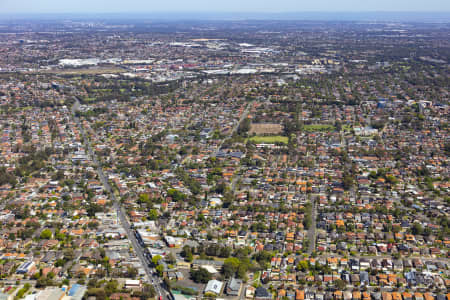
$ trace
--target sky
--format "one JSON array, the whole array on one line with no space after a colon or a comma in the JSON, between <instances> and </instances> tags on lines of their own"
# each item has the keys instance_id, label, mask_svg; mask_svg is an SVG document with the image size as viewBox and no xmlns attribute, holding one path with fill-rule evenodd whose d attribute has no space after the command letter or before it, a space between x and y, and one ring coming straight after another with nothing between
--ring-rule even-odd
<instances>
[{"instance_id":1,"label":"sky","mask_svg":"<svg viewBox=\"0 0 450 300\"><path fill-rule=\"evenodd\" d=\"M441 12L450 12L450 0L0 0L0 14L43 13L110 13L181 12L249 12L274 13L317 11L336 12L343 11L347 12L362 11L409 11L428 12L432 11Z\"/></svg>"}]
</instances>

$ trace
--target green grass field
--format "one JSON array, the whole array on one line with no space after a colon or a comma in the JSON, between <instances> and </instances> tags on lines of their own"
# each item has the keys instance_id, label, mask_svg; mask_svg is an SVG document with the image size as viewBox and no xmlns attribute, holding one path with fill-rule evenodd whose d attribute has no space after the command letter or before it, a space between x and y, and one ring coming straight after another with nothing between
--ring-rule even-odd
<instances>
[{"instance_id":1,"label":"green grass field","mask_svg":"<svg viewBox=\"0 0 450 300\"><path fill-rule=\"evenodd\" d=\"M350 125L343 125L342 128L342 130L346 132L350 132L351 131L353 127Z\"/></svg>"},{"instance_id":2,"label":"green grass field","mask_svg":"<svg viewBox=\"0 0 450 300\"><path fill-rule=\"evenodd\" d=\"M303 130L311 132L320 131L324 132L325 131L329 132L335 130L335 128L333 125L323 124L312 124L310 125L305 125L303 126Z\"/></svg>"},{"instance_id":3,"label":"green grass field","mask_svg":"<svg viewBox=\"0 0 450 300\"><path fill-rule=\"evenodd\" d=\"M257 143L272 143L270 144L277 143L282 143L287 144L288 142L288 137L276 135L277 136L254 136L249 138L250 140L251 141Z\"/></svg>"}]
</instances>

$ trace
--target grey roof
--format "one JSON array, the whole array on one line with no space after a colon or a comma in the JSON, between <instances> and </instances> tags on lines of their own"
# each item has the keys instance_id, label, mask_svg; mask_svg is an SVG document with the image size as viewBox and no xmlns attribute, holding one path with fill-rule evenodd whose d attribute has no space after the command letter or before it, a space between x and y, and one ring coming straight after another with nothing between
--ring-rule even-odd
<instances>
[{"instance_id":1,"label":"grey roof","mask_svg":"<svg viewBox=\"0 0 450 300\"><path fill-rule=\"evenodd\" d=\"M255 293L255 297L260 298L272 298L272 296L268 291L267 289L261 286L260 286L256 288Z\"/></svg>"},{"instance_id":2,"label":"grey roof","mask_svg":"<svg viewBox=\"0 0 450 300\"><path fill-rule=\"evenodd\" d=\"M221 266L225 263L222 261L210 260L206 260L196 259L193 262L194 264L199 265L208 265L217 266Z\"/></svg>"},{"instance_id":3,"label":"grey roof","mask_svg":"<svg viewBox=\"0 0 450 300\"><path fill-rule=\"evenodd\" d=\"M227 289L227 293L231 295L238 295L242 282L242 280L233 278L228 282Z\"/></svg>"},{"instance_id":4,"label":"grey roof","mask_svg":"<svg viewBox=\"0 0 450 300\"><path fill-rule=\"evenodd\" d=\"M381 298L381 293L379 292L373 292L375 293L371 293L372 298L376 300L382 299Z\"/></svg>"}]
</instances>

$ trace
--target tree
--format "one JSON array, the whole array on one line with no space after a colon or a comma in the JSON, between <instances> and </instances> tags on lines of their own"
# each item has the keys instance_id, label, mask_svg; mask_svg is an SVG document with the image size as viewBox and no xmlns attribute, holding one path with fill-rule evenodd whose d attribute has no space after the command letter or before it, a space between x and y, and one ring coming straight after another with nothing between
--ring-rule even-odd
<instances>
[{"instance_id":1,"label":"tree","mask_svg":"<svg viewBox=\"0 0 450 300\"><path fill-rule=\"evenodd\" d=\"M17 183L17 181L14 175L8 172L7 172L5 167L1 167L0 170L0 186L5 184L9 184L13 186L14 187Z\"/></svg>"},{"instance_id":2,"label":"tree","mask_svg":"<svg viewBox=\"0 0 450 300\"><path fill-rule=\"evenodd\" d=\"M143 193L139 195L138 199L138 203L147 203L151 202L150 199L149 194Z\"/></svg>"},{"instance_id":3,"label":"tree","mask_svg":"<svg viewBox=\"0 0 450 300\"><path fill-rule=\"evenodd\" d=\"M98 228L99 224L98 222L94 221L93 222L89 222L88 225L88 226L90 229L94 229Z\"/></svg>"},{"instance_id":4,"label":"tree","mask_svg":"<svg viewBox=\"0 0 450 300\"><path fill-rule=\"evenodd\" d=\"M65 170L58 170L54 176L52 178L53 180L57 180L59 181L64 179L65 178L64 171Z\"/></svg>"},{"instance_id":5,"label":"tree","mask_svg":"<svg viewBox=\"0 0 450 300\"><path fill-rule=\"evenodd\" d=\"M71 261L75 258L75 254L73 248L68 248L70 249L64 250L64 259L67 261Z\"/></svg>"},{"instance_id":6,"label":"tree","mask_svg":"<svg viewBox=\"0 0 450 300\"><path fill-rule=\"evenodd\" d=\"M246 136L248 131L250 130L251 126L251 120L249 118L245 118L239 125L237 131L238 135L245 136Z\"/></svg>"},{"instance_id":7,"label":"tree","mask_svg":"<svg viewBox=\"0 0 450 300\"><path fill-rule=\"evenodd\" d=\"M345 281L344 281L340 279L339 279L335 281L334 282L334 283L337 289L340 290L344 290L346 288L346 284Z\"/></svg>"},{"instance_id":8,"label":"tree","mask_svg":"<svg viewBox=\"0 0 450 300\"><path fill-rule=\"evenodd\" d=\"M267 263L272 259L273 255L272 253L265 250L263 250L254 255L254 259L262 266Z\"/></svg>"},{"instance_id":9,"label":"tree","mask_svg":"<svg viewBox=\"0 0 450 300\"><path fill-rule=\"evenodd\" d=\"M248 258L251 252L252 252L252 248L248 247L243 247L236 249L236 250L233 256L238 258L242 260Z\"/></svg>"},{"instance_id":10,"label":"tree","mask_svg":"<svg viewBox=\"0 0 450 300\"><path fill-rule=\"evenodd\" d=\"M190 262L194 261L193 260L193 256L191 247L187 245L185 245L182 250L180 254L181 256L185 258L185 261Z\"/></svg>"},{"instance_id":11,"label":"tree","mask_svg":"<svg viewBox=\"0 0 450 300\"><path fill-rule=\"evenodd\" d=\"M185 258L186 261L188 262L192 262L193 260L193 256L192 252L188 254L187 254Z\"/></svg>"},{"instance_id":12,"label":"tree","mask_svg":"<svg viewBox=\"0 0 450 300\"><path fill-rule=\"evenodd\" d=\"M159 261L163 258L159 255L155 255L152 259L153 266L154 264L155 266L158 265Z\"/></svg>"},{"instance_id":13,"label":"tree","mask_svg":"<svg viewBox=\"0 0 450 300\"><path fill-rule=\"evenodd\" d=\"M192 280L197 283L207 283L210 279L211 281L212 275L207 270L203 268L199 268L198 270L191 269L190 274Z\"/></svg>"},{"instance_id":14,"label":"tree","mask_svg":"<svg viewBox=\"0 0 450 300\"><path fill-rule=\"evenodd\" d=\"M156 296L156 292L153 286L149 284L145 283L143 287L142 296L145 299L154 298Z\"/></svg>"},{"instance_id":15,"label":"tree","mask_svg":"<svg viewBox=\"0 0 450 300\"><path fill-rule=\"evenodd\" d=\"M309 266L308 261L304 260L302 262L301 260L297 266L297 269L303 272L307 271L309 268Z\"/></svg>"},{"instance_id":16,"label":"tree","mask_svg":"<svg viewBox=\"0 0 450 300\"><path fill-rule=\"evenodd\" d=\"M158 213L156 209L151 209L148 215L149 220L157 220L158 216Z\"/></svg>"},{"instance_id":17,"label":"tree","mask_svg":"<svg viewBox=\"0 0 450 300\"><path fill-rule=\"evenodd\" d=\"M239 259L234 257L230 257L230 258L225 259L224 263L222 267L222 273L223 273L225 277L232 277L237 271L241 262L240 261Z\"/></svg>"},{"instance_id":18,"label":"tree","mask_svg":"<svg viewBox=\"0 0 450 300\"><path fill-rule=\"evenodd\" d=\"M238 268L237 272L236 273L237 277L243 279L245 281L247 280L247 276L246 276L248 269L248 268L247 264L245 264L241 263Z\"/></svg>"},{"instance_id":19,"label":"tree","mask_svg":"<svg viewBox=\"0 0 450 300\"><path fill-rule=\"evenodd\" d=\"M96 300L97 299L100 300L107 299L106 291L101 288L91 288L87 290L87 295L90 296L94 296Z\"/></svg>"},{"instance_id":20,"label":"tree","mask_svg":"<svg viewBox=\"0 0 450 300\"><path fill-rule=\"evenodd\" d=\"M28 283L25 283L24 287L21 288L17 293L15 297L15 299L21 299L30 288L32 286Z\"/></svg>"},{"instance_id":21,"label":"tree","mask_svg":"<svg viewBox=\"0 0 450 300\"><path fill-rule=\"evenodd\" d=\"M106 293L109 295L118 291L118 281L116 280L110 280L105 286L104 288Z\"/></svg>"},{"instance_id":22,"label":"tree","mask_svg":"<svg viewBox=\"0 0 450 300\"><path fill-rule=\"evenodd\" d=\"M304 220L303 219L303 224L305 229L308 230L312 224L312 218L310 214L306 214Z\"/></svg>"},{"instance_id":23,"label":"tree","mask_svg":"<svg viewBox=\"0 0 450 300\"><path fill-rule=\"evenodd\" d=\"M88 215L88 216L92 217L95 216L95 213L103 211L103 208L99 205L94 202L93 202L89 204L86 210ZM89 193L88 194L89 196Z\"/></svg>"},{"instance_id":24,"label":"tree","mask_svg":"<svg viewBox=\"0 0 450 300\"><path fill-rule=\"evenodd\" d=\"M64 266L65 262L65 260L63 259L58 259L55 263L55 267L60 267Z\"/></svg>"},{"instance_id":25,"label":"tree","mask_svg":"<svg viewBox=\"0 0 450 300\"><path fill-rule=\"evenodd\" d=\"M47 274L47 278L49 279L53 279L55 276L56 275L52 272L50 272Z\"/></svg>"},{"instance_id":26,"label":"tree","mask_svg":"<svg viewBox=\"0 0 450 300\"><path fill-rule=\"evenodd\" d=\"M194 261L193 260L193 256L191 247L187 245L186 244L183 248L182 253L181 251L181 256L185 258L185 261L190 262Z\"/></svg>"},{"instance_id":27,"label":"tree","mask_svg":"<svg viewBox=\"0 0 450 300\"><path fill-rule=\"evenodd\" d=\"M157 267L155 268L158 273L158 274L161 278L163 276L164 266L162 265L157 265L159 266L155 266Z\"/></svg>"},{"instance_id":28,"label":"tree","mask_svg":"<svg viewBox=\"0 0 450 300\"><path fill-rule=\"evenodd\" d=\"M136 277L138 274L138 272L136 268L134 267L128 267L127 270L127 274L129 278L136 278Z\"/></svg>"},{"instance_id":29,"label":"tree","mask_svg":"<svg viewBox=\"0 0 450 300\"><path fill-rule=\"evenodd\" d=\"M50 239L52 236L52 231L49 229L45 229L41 232L40 237L42 239Z\"/></svg>"},{"instance_id":30,"label":"tree","mask_svg":"<svg viewBox=\"0 0 450 300\"><path fill-rule=\"evenodd\" d=\"M226 247L221 247L219 253L218 257L226 258L230 256L232 251L233 250L229 247L225 246Z\"/></svg>"},{"instance_id":31,"label":"tree","mask_svg":"<svg viewBox=\"0 0 450 300\"><path fill-rule=\"evenodd\" d=\"M354 181L352 176L348 174L347 174L345 175L344 175L342 183L345 190L349 190L353 185Z\"/></svg>"},{"instance_id":32,"label":"tree","mask_svg":"<svg viewBox=\"0 0 450 300\"><path fill-rule=\"evenodd\" d=\"M185 201L187 197L186 195L179 191L175 189L170 189L167 191L167 195L172 198L175 202Z\"/></svg>"},{"instance_id":33,"label":"tree","mask_svg":"<svg viewBox=\"0 0 450 300\"><path fill-rule=\"evenodd\" d=\"M411 230L414 235L419 235L423 233L423 228L421 224L419 223L414 223Z\"/></svg>"}]
</instances>

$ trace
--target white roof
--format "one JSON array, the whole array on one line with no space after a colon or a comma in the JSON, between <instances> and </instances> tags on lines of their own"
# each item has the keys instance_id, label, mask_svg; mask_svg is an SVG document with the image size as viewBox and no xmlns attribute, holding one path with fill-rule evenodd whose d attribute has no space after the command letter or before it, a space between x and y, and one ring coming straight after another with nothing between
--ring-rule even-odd
<instances>
[{"instance_id":1,"label":"white roof","mask_svg":"<svg viewBox=\"0 0 450 300\"><path fill-rule=\"evenodd\" d=\"M212 292L218 295L221 293L223 285L223 282L216 280L210 280L207 284L205 288L205 293L210 292Z\"/></svg>"},{"instance_id":2,"label":"white roof","mask_svg":"<svg viewBox=\"0 0 450 300\"><path fill-rule=\"evenodd\" d=\"M210 265L202 265L202 268L206 269L209 273L213 274L217 274L218 272L218 270L212 266Z\"/></svg>"},{"instance_id":3,"label":"white roof","mask_svg":"<svg viewBox=\"0 0 450 300\"><path fill-rule=\"evenodd\" d=\"M136 286L140 285L140 280L133 280L129 279L131 280L126 280L125 285L132 285Z\"/></svg>"}]
</instances>

